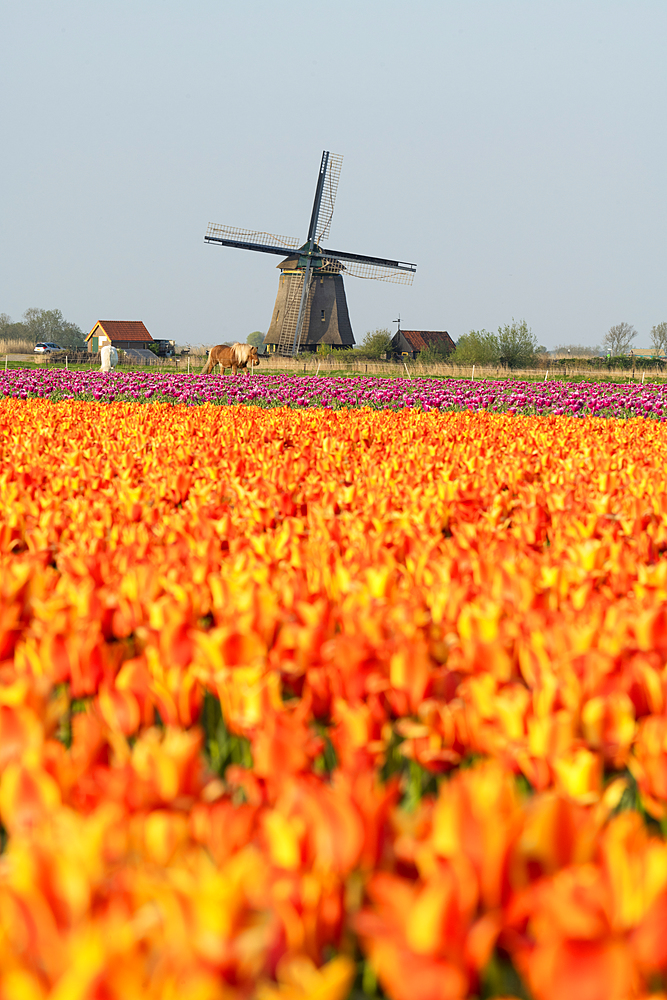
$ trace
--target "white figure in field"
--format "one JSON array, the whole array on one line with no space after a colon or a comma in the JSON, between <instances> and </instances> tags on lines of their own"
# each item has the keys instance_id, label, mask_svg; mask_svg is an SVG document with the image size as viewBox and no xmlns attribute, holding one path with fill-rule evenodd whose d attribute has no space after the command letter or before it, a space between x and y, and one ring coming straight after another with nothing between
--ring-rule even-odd
<instances>
[{"instance_id":1,"label":"white figure in field","mask_svg":"<svg viewBox=\"0 0 667 1000\"><path fill-rule=\"evenodd\" d=\"M115 368L119 361L117 349L113 346L107 344L101 348L100 352L101 362L101 370L104 372L109 372Z\"/></svg>"}]
</instances>

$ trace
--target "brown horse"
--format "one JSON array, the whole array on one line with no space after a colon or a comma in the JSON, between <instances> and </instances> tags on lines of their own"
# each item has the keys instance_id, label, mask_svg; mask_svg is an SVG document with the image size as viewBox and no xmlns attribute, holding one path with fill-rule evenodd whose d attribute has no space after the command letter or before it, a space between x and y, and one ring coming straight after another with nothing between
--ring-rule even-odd
<instances>
[{"instance_id":1,"label":"brown horse","mask_svg":"<svg viewBox=\"0 0 667 1000\"><path fill-rule=\"evenodd\" d=\"M209 354L207 363L201 373L209 374L218 363L223 374L226 368L231 368L232 374L236 375L238 370L246 368L250 365L252 369L260 363L256 346L248 344L242 344L237 342L230 347L219 345L212 348Z\"/></svg>"}]
</instances>

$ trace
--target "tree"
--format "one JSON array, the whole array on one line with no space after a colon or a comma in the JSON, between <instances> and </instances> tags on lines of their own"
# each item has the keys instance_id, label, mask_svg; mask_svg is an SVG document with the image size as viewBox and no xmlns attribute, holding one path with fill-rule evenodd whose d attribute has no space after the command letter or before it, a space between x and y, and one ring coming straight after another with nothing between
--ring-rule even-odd
<instances>
[{"instance_id":1,"label":"tree","mask_svg":"<svg viewBox=\"0 0 667 1000\"><path fill-rule=\"evenodd\" d=\"M368 358L379 358L384 354L389 352L391 347L392 333L387 328L382 328L367 332L359 348L359 353Z\"/></svg>"},{"instance_id":2,"label":"tree","mask_svg":"<svg viewBox=\"0 0 667 1000\"><path fill-rule=\"evenodd\" d=\"M26 332L24 324L20 322L12 322L11 317L5 313L0 313L0 339L5 340L11 339L14 340L24 340L26 337Z\"/></svg>"},{"instance_id":3,"label":"tree","mask_svg":"<svg viewBox=\"0 0 667 1000\"><path fill-rule=\"evenodd\" d=\"M260 331L254 331L248 335L246 342L257 348L258 350L262 347L264 340L264 334Z\"/></svg>"},{"instance_id":4,"label":"tree","mask_svg":"<svg viewBox=\"0 0 667 1000\"><path fill-rule=\"evenodd\" d=\"M633 326L625 322L621 323L611 327L605 335L603 339L603 348L614 357L628 353L632 342L638 334Z\"/></svg>"},{"instance_id":5,"label":"tree","mask_svg":"<svg viewBox=\"0 0 667 1000\"><path fill-rule=\"evenodd\" d=\"M466 366L474 364L498 364L500 354L497 337L489 331L484 329L477 331L473 330L461 336L457 343L455 351L450 355L449 359L452 363Z\"/></svg>"},{"instance_id":6,"label":"tree","mask_svg":"<svg viewBox=\"0 0 667 1000\"><path fill-rule=\"evenodd\" d=\"M536 338L528 326L525 320L518 322L513 319L511 323L498 328L498 344L501 362L512 368L524 368L534 366L538 346Z\"/></svg>"},{"instance_id":7,"label":"tree","mask_svg":"<svg viewBox=\"0 0 667 1000\"><path fill-rule=\"evenodd\" d=\"M76 324L66 321L59 309L47 310L35 308L28 308L24 314L23 319L24 335L35 343L42 341L56 343L60 346L68 348L85 349L84 333Z\"/></svg>"},{"instance_id":8,"label":"tree","mask_svg":"<svg viewBox=\"0 0 667 1000\"><path fill-rule=\"evenodd\" d=\"M667 354L667 322L662 322L652 327L651 332L651 342L654 349L658 354L661 351Z\"/></svg>"}]
</instances>

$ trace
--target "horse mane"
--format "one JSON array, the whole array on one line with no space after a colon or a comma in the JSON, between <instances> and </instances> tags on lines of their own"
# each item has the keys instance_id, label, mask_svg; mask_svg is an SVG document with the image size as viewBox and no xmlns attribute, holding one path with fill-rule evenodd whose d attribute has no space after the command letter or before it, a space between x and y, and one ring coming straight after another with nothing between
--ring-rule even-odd
<instances>
[{"instance_id":1,"label":"horse mane","mask_svg":"<svg viewBox=\"0 0 667 1000\"><path fill-rule=\"evenodd\" d=\"M249 344L242 344L237 342L232 345L231 351L233 360L240 366L247 364L253 350L253 346Z\"/></svg>"}]
</instances>

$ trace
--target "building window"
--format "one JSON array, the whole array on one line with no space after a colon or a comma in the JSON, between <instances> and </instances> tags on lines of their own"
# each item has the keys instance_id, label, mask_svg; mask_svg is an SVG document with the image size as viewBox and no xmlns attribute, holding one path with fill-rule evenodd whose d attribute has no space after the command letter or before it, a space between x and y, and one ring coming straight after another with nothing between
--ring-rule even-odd
<instances>
[{"instance_id":1,"label":"building window","mask_svg":"<svg viewBox=\"0 0 667 1000\"><path fill-rule=\"evenodd\" d=\"M325 311L323 308L321 311L321 321L324 322L325 322Z\"/></svg>"}]
</instances>

